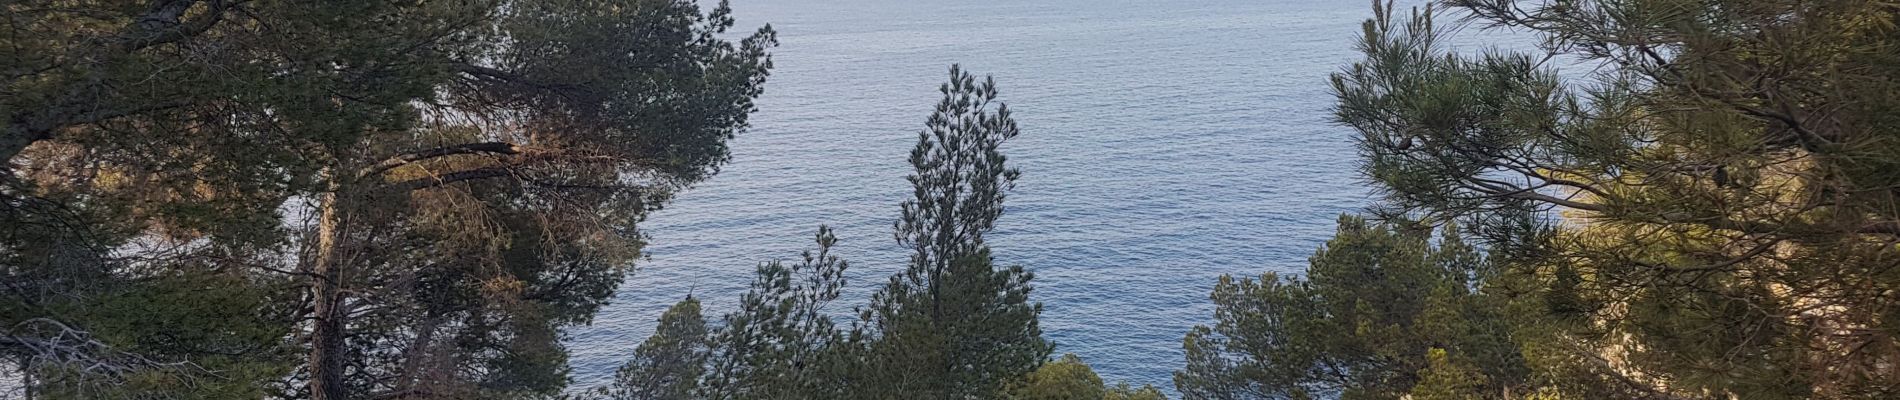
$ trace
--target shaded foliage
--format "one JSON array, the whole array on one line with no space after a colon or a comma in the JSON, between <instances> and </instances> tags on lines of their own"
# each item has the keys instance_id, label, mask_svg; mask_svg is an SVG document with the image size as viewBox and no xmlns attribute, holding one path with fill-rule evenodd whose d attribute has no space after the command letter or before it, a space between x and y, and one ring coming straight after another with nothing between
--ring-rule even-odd
<instances>
[{"instance_id":1,"label":"shaded foliage","mask_svg":"<svg viewBox=\"0 0 1900 400\"><path fill-rule=\"evenodd\" d=\"M1489 377L1487 381L1459 380L1484 398L1500 398L1526 381L1528 373L1493 298L1477 288L1475 280L1490 270L1486 259L1449 228L1434 243L1428 231L1413 231L1348 216L1340 218L1337 235L1312 257L1304 279L1268 273L1257 279L1223 277L1213 291L1216 325L1195 327L1184 339L1188 365L1174 375L1176 385L1186 399L1398 399L1440 379L1449 370Z\"/></svg>"},{"instance_id":2,"label":"shaded foliage","mask_svg":"<svg viewBox=\"0 0 1900 400\"><path fill-rule=\"evenodd\" d=\"M745 35L727 35L734 23L725 4L705 9L685 0L334 2L164 0L8 2L0 35L0 170L0 283L0 358L29 366L37 393L49 396L302 397L518 397L556 394L567 383L561 328L587 322L616 286L641 245L636 223L678 190L715 173L727 157L725 141L742 129L769 68L770 27Z\"/></svg>"},{"instance_id":3,"label":"shaded foliage","mask_svg":"<svg viewBox=\"0 0 1900 400\"><path fill-rule=\"evenodd\" d=\"M1005 398L1013 400L1164 400L1165 396L1156 388L1145 385L1139 388L1132 387L1125 382L1108 387L1096 373L1075 354L1066 354L1046 363L1008 386Z\"/></svg>"},{"instance_id":4,"label":"shaded foliage","mask_svg":"<svg viewBox=\"0 0 1900 400\"><path fill-rule=\"evenodd\" d=\"M1896 241L1900 241L1894 175L1900 154L1890 137L1896 122L1896 6L1878 1L1564 1L1463 0L1447 2L1475 23L1533 33L1547 54L1494 51L1462 56L1447 51L1431 10L1396 19L1388 3L1365 26L1360 47L1367 57L1334 77L1338 120L1358 131L1366 174L1386 194L1382 217L1419 219L1428 224L1460 222L1490 247L1499 271L1483 285L1511 300L1502 306L1530 363L1545 387L1538 393L1583 398L1878 398L1895 396L1900 380L1892 366L1900 354L1900 330L1895 330ZM1594 73L1565 79L1550 60L1573 60Z\"/></svg>"},{"instance_id":5,"label":"shaded foliage","mask_svg":"<svg viewBox=\"0 0 1900 400\"><path fill-rule=\"evenodd\" d=\"M635 349L633 358L618 370L611 385L595 389L595 395L603 399L628 400L678 400L691 399L705 370L708 349L706 324L700 313L700 303L695 299L688 297L667 310L660 318L655 333Z\"/></svg>"},{"instance_id":6,"label":"shaded foliage","mask_svg":"<svg viewBox=\"0 0 1900 400\"><path fill-rule=\"evenodd\" d=\"M1052 346L1042 339L1038 319L1042 305L1028 301L1033 275L1019 266L997 267L983 238L1003 213L1003 201L1021 172L1008 166L999 146L1020 132L1006 105L989 110L997 95L993 79L980 81L953 65L949 81L940 88L944 96L911 154L913 196L902 204L903 212L895 227L898 243L912 251L905 271L893 277L872 299L851 335L854 341L867 341L866 365L860 368L860 395L876 398L915 396L942 398L996 398L1006 382L1030 372L1048 356Z\"/></svg>"},{"instance_id":7,"label":"shaded foliage","mask_svg":"<svg viewBox=\"0 0 1900 400\"><path fill-rule=\"evenodd\" d=\"M851 352L825 307L840 295L848 263L829 252L837 240L828 227L821 227L816 235L817 251L804 253L800 263L790 265L775 261L761 265L749 291L740 299L739 310L724 316L723 325L712 333L714 351L709 367L710 372L700 392L703 398L728 399L806 399L839 398L849 391L837 380L855 366L847 357Z\"/></svg>"}]
</instances>

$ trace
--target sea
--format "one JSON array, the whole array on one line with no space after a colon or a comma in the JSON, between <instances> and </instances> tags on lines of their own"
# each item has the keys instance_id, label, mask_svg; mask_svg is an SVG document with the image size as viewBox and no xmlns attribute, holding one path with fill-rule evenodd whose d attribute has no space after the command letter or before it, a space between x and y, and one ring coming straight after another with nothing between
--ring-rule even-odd
<instances>
[{"instance_id":1,"label":"sea","mask_svg":"<svg viewBox=\"0 0 1900 400\"><path fill-rule=\"evenodd\" d=\"M1035 273L1033 299L1042 303L1041 326L1059 354L1076 353L1107 381L1154 385L1174 395L1171 374L1183 364L1182 338L1194 326L1214 322L1209 291L1221 275L1297 274L1334 229L1338 216L1362 210L1377 199L1360 171L1351 129L1333 123L1328 77L1361 57L1354 46L1363 21L1372 15L1370 1L1305 0L731 0L742 33L768 22L779 33L772 74L748 129L730 142L732 159L716 176L683 192L642 224L650 245L614 297L589 325L570 330L567 340L575 390L604 384L651 332L661 311L690 294L704 301L709 319L731 311L762 261L797 260L821 225L833 227L840 243L834 252L850 262L848 291L832 305L843 319L907 261L891 230L909 190L907 156L938 99L951 64L993 78L1023 131L1002 149L1023 173L995 232L988 236L999 264L1022 266ZM1518 38L1509 33L1463 33L1460 40L1470 52ZM1402 10L1423 1L1399 1Z\"/></svg>"}]
</instances>

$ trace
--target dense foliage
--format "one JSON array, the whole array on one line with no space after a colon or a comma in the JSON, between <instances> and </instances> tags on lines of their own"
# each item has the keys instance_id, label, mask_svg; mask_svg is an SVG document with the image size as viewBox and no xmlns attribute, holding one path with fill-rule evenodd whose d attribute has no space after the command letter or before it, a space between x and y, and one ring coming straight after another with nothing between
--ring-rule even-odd
<instances>
[{"instance_id":1,"label":"dense foliage","mask_svg":"<svg viewBox=\"0 0 1900 400\"><path fill-rule=\"evenodd\" d=\"M1473 283L1491 272L1487 261L1450 228L1433 244L1430 230L1399 230L1386 225L1373 225L1360 218L1341 217L1337 236L1313 256L1303 279L1268 273L1256 280L1224 277L1214 288L1217 325L1191 330L1186 339L1187 366L1175 376L1176 387L1188 398L1232 399L1239 398L1305 399L1311 398L1390 399L1437 389L1431 376L1457 371L1471 376L1456 380L1460 394L1498 393L1524 383L1527 373L1491 296L1475 291Z\"/></svg>"},{"instance_id":2,"label":"dense foliage","mask_svg":"<svg viewBox=\"0 0 1900 400\"><path fill-rule=\"evenodd\" d=\"M660 317L655 333L635 349L633 357L616 372L614 384L596 389L594 395L604 399L632 399L673 400L692 399L702 375L708 352L708 329L700 311L700 304L696 299L688 297L669 309Z\"/></svg>"},{"instance_id":3,"label":"dense foliage","mask_svg":"<svg viewBox=\"0 0 1900 400\"><path fill-rule=\"evenodd\" d=\"M1487 267L1465 285L1432 284L1365 292L1322 288L1383 284L1403 277L1389 273L1340 279L1330 260L1338 251L1388 253L1345 246L1365 236L1354 222L1317 257L1306 280L1223 281L1215 293L1218 324L1189 334L1189 365L1176 380L1188 398L1400 398L1641 398L1680 399L1889 398L1900 394L1900 302L1899 247L1900 148L1893 139L1900 88L1900 32L1895 23L1900 7L1877 1L1588 1L1459 0L1447 2L1472 24L1513 29L1540 37L1544 54L1489 50L1471 56L1449 52L1432 8L1397 17L1389 4L1377 5L1359 44L1366 58L1334 76L1338 121L1357 130L1366 175L1383 193L1380 230L1460 229L1487 249ZM1385 259L1363 259L1346 269L1395 271ZM1471 294L1449 304L1431 285ZM1553 66L1569 63L1592 73L1559 75ZM1366 309L1414 321L1393 325L1389 317L1366 319Z\"/></svg>"},{"instance_id":4,"label":"dense foliage","mask_svg":"<svg viewBox=\"0 0 1900 400\"><path fill-rule=\"evenodd\" d=\"M33 0L0 2L0 368L19 371L28 398L547 398L563 396L568 382L562 329L591 321L641 251L639 221L679 191L718 172L771 67L772 29L738 33L725 3L705 10L691 0L338 0ZM1302 274L1224 277L1213 287L1214 323L1188 331L1175 386L1188 399L1844 399L1900 397L1900 139L1900 5L1881 0L1450 0L1406 15L1376 1L1357 44L1365 58L1332 76L1336 121L1356 132L1364 174L1383 198L1365 217L1347 215ZM909 257L855 313L834 309L850 270L827 227L797 262L765 262L736 308L712 323L690 295L665 313L609 385L571 394L602 399L1162 399L1159 389L1107 384L1074 354L1051 360L1027 269L998 262L986 242L1019 175L1000 148L1020 131L993 83L954 67L909 159L913 173L892 235ZM1540 38L1541 51L1451 52L1446 35L1467 26L1514 30ZM1439 24L1447 9L1465 20Z\"/></svg>"},{"instance_id":5,"label":"dense foliage","mask_svg":"<svg viewBox=\"0 0 1900 400\"><path fill-rule=\"evenodd\" d=\"M860 380L880 383L859 389L869 398L916 396L935 398L994 398L1007 381L1032 371L1052 350L1042 337L1037 319L1043 307L1028 300L1032 275L1019 266L996 267L984 239L1002 213L1005 196L1020 173L1007 165L998 147L1019 132L1006 104L989 110L997 95L993 79L980 82L953 67L950 81L940 88L944 95L911 154L913 197L902 204L902 216L895 225L898 243L913 251L906 269L875 294L851 336L858 341L869 341Z\"/></svg>"},{"instance_id":6,"label":"dense foliage","mask_svg":"<svg viewBox=\"0 0 1900 400\"><path fill-rule=\"evenodd\" d=\"M0 283L0 358L29 374L28 394L40 398L156 397L471 398L552 395L567 384L559 329L587 321L617 285L640 245L636 222L679 189L705 178L726 160L725 141L744 126L769 66L770 28L728 40L733 22L724 4L706 11L686 0L402 1L89 0L0 3L0 122Z\"/></svg>"},{"instance_id":7,"label":"dense foliage","mask_svg":"<svg viewBox=\"0 0 1900 400\"><path fill-rule=\"evenodd\" d=\"M1008 386L1006 398L1013 400L1163 400L1167 398L1156 387L1144 385L1138 389L1122 382L1110 387L1086 364L1075 354L1067 354L1048 362Z\"/></svg>"}]
</instances>

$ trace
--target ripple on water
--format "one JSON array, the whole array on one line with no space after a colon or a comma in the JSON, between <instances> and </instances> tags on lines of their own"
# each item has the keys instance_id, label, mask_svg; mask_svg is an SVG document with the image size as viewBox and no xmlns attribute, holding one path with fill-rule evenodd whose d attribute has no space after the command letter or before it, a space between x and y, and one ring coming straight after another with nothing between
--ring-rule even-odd
<instances>
[{"instance_id":1,"label":"ripple on water","mask_svg":"<svg viewBox=\"0 0 1900 400\"><path fill-rule=\"evenodd\" d=\"M834 227L842 244L836 252L853 263L851 288L837 304L840 313L867 300L871 291L906 259L890 238L890 225L906 189L907 155L951 62L994 77L1025 132L1005 149L1025 173L991 242L1001 263L1021 265L1037 272L1035 298L1046 304L1042 326L1061 351L1081 354L1105 379L1172 388L1170 373L1181 364L1180 338L1190 327L1212 320L1207 294L1218 275L1297 271L1332 230L1336 216L1367 204L1368 191L1358 178L1349 130L1330 124L1326 76L1356 58L1351 42L1368 10L1364 2L1277 0L1218 0L1187 2L1095 0L912 2L889 0L735 0L733 6L742 23L772 22L781 35L775 69L750 130L731 142L733 161L715 178L681 195L642 226L650 236L649 254L591 326L574 329L568 342L576 389L604 383L648 333L661 311L690 292L705 300L708 316L729 312L760 261L796 258L820 223Z\"/></svg>"}]
</instances>

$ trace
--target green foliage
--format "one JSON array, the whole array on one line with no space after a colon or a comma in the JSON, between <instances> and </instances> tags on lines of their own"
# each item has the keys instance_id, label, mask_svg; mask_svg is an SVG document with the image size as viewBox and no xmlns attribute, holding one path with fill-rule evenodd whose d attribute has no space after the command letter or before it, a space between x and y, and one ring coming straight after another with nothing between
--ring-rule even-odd
<instances>
[{"instance_id":1,"label":"green foliage","mask_svg":"<svg viewBox=\"0 0 1900 400\"><path fill-rule=\"evenodd\" d=\"M1195 327L1184 341L1188 364L1174 375L1176 386L1187 399L1305 399L1335 397L1346 399L1397 399L1427 384L1438 385L1442 374L1456 372L1433 363L1433 358L1463 360L1477 367L1470 373L1493 377L1486 382L1463 380L1470 392L1494 399L1525 381L1527 372L1490 297L1471 285L1475 274L1488 269L1486 259L1448 228L1434 245L1427 231L1412 231L1348 216L1340 218L1338 234L1313 256L1305 278L1284 278L1269 272L1257 280L1223 277L1214 290L1217 325Z\"/></svg>"},{"instance_id":2,"label":"green foliage","mask_svg":"<svg viewBox=\"0 0 1900 400\"><path fill-rule=\"evenodd\" d=\"M855 356L824 308L841 293L848 264L829 252L837 240L828 227L821 227L816 236L817 252L804 252L801 263L789 264L777 261L761 264L747 293L740 300L739 309L723 316L723 326L708 331L699 315L698 301L688 298L662 317L660 326L620 370L614 383L594 390L589 398L610 399L837 399L850 392L840 379L856 366Z\"/></svg>"},{"instance_id":3,"label":"green foliage","mask_svg":"<svg viewBox=\"0 0 1900 400\"><path fill-rule=\"evenodd\" d=\"M559 0L509 3L496 24L508 45L496 47L497 72L511 76L486 76L484 92L468 95L522 107L533 114L525 118L550 125L548 134L579 140L586 150L635 159L619 167L648 173L669 184L688 184L708 177L728 158L726 140L745 125L771 64L765 50L777 42L769 26L734 43L723 38L735 22L725 1L704 12L693 0Z\"/></svg>"},{"instance_id":4,"label":"green foliage","mask_svg":"<svg viewBox=\"0 0 1900 400\"><path fill-rule=\"evenodd\" d=\"M1166 400L1166 395L1162 393L1159 389L1151 385L1144 385L1138 388L1131 386L1125 382L1123 382L1107 389L1103 400Z\"/></svg>"},{"instance_id":5,"label":"green foliage","mask_svg":"<svg viewBox=\"0 0 1900 400\"><path fill-rule=\"evenodd\" d=\"M297 2L173 2L29 1L0 4L8 28L0 37L0 177L0 280L10 289L0 296L0 357L62 379L36 379L43 393L75 392L83 396L219 396L256 397L289 369L283 345L295 343L299 286L285 281L296 250L280 216L287 199L311 189L313 144L355 139L372 130L399 130L415 120L406 101L430 94L429 81L373 81L399 73L389 65L418 65L413 54L392 50L393 38L414 38L437 29L465 10L445 7L422 10L381 1ZM86 392L98 386L123 390L111 394ZM335 93L348 93L353 101L339 101ZM140 312L111 312L137 306Z\"/></svg>"},{"instance_id":6,"label":"green foliage","mask_svg":"<svg viewBox=\"0 0 1900 400\"><path fill-rule=\"evenodd\" d=\"M725 4L703 9L691 0L322 2L180 0L147 2L37 1L0 3L0 129L0 278L10 289L0 299L0 358L62 379L35 379L36 393L87 390L85 396L265 397L360 398L418 396L493 398L554 395L567 384L561 329L588 321L616 287L642 244L635 224L678 190L712 175L727 158L725 141L744 128L770 66L771 29L739 34ZM172 291L207 279L227 282L217 290ZM98 362L106 367L74 370L63 365ZM161 315L192 327L141 319ZM120 393L89 392L99 387L122 387ZM108 312L137 304L142 313Z\"/></svg>"},{"instance_id":7,"label":"green foliage","mask_svg":"<svg viewBox=\"0 0 1900 400\"><path fill-rule=\"evenodd\" d=\"M1105 386L1103 380L1075 354L1066 354L1053 361L1046 362L1040 367L1009 385L1004 398L1012 400L1165 400L1165 396L1156 388L1145 385L1139 388L1134 388L1124 382L1111 387Z\"/></svg>"},{"instance_id":8,"label":"green foliage","mask_svg":"<svg viewBox=\"0 0 1900 400\"><path fill-rule=\"evenodd\" d=\"M713 332L711 340L714 348L709 374L700 392L702 398L727 399L808 399L839 398L842 388L836 380L852 367L842 336L825 307L838 297L845 282L846 262L830 253L837 240L828 227L821 227L816 236L817 252L804 252L801 263L789 265L775 261L759 266L756 279L740 301L739 310L723 317L724 325Z\"/></svg>"},{"instance_id":9,"label":"green foliage","mask_svg":"<svg viewBox=\"0 0 1900 400\"><path fill-rule=\"evenodd\" d=\"M1895 290L1900 281L1888 262L1900 254L1899 191L1900 150L1891 139L1899 117L1898 9L1880 1L1566 1L1460 0L1448 2L1478 24L1515 29L1541 38L1544 54L1493 51L1461 56L1446 49L1430 10L1402 19L1385 4L1365 26L1360 47L1367 57L1333 78L1339 122L1357 129L1367 175L1386 192L1382 217L1419 219L1428 224L1462 223L1488 244L1499 268L1482 285L1506 296L1500 306L1545 393L1584 398L1888 398L1900 393L1900 374L1889 368L1900 356ZM1551 68L1565 60L1589 66L1590 75L1565 80ZM1447 348L1454 370L1462 354Z\"/></svg>"},{"instance_id":10,"label":"green foliage","mask_svg":"<svg viewBox=\"0 0 1900 400\"><path fill-rule=\"evenodd\" d=\"M466 57L437 61L442 78L419 124L406 130L377 132L355 146L334 149L324 185L335 192L317 205L336 229L315 231L318 255L309 267L320 276L335 277L340 287L317 286L317 303L339 305L316 310L318 321L350 318L343 326L318 325L315 338L347 337L345 346L333 347L318 339L311 349L313 383L352 396L394 392L460 393L465 396L553 395L565 386L565 353L559 342L561 328L587 322L615 288L641 245L635 224L677 190L707 177L726 159L725 141L743 127L771 63L764 50L775 40L769 27L731 43L722 37L734 23L724 5L705 12L691 1L506 2L492 5L484 21L493 32L468 31L476 41ZM353 376L339 376L339 362L319 362L319 353L365 354L372 365ZM353 297L363 291L387 291L398 295ZM380 313L355 313L360 309L398 310Z\"/></svg>"},{"instance_id":11,"label":"green foliage","mask_svg":"<svg viewBox=\"0 0 1900 400\"><path fill-rule=\"evenodd\" d=\"M235 274L198 271L174 271L126 286L114 296L92 299L57 314L70 320L89 322L93 339L116 351L159 364L133 370L112 385L89 381L92 377L79 369L96 366L76 363L38 365L37 378L55 382L61 379L74 379L79 381L47 387L36 395L51 399L128 398L256 398L268 396L270 388L263 384L286 375L294 355L285 339L288 327L279 323L281 309L269 306L271 285L250 282ZM169 360L189 360L189 364Z\"/></svg>"},{"instance_id":12,"label":"green foliage","mask_svg":"<svg viewBox=\"0 0 1900 400\"><path fill-rule=\"evenodd\" d=\"M1418 383L1410 389L1409 398L1417 400L1475 400L1487 398L1485 388L1488 384L1486 377L1475 368L1452 360L1444 349L1432 348L1427 353L1427 366L1418 373L1419 377Z\"/></svg>"},{"instance_id":13,"label":"green foliage","mask_svg":"<svg viewBox=\"0 0 1900 400\"><path fill-rule=\"evenodd\" d=\"M1003 212L1003 200L1020 173L1007 165L999 146L1019 133L1006 105L991 106L997 95L993 79L980 82L953 65L949 81L940 88L944 96L911 154L913 197L905 201L896 227L898 243L911 250L909 265L874 295L851 336L868 342L866 361L857 380L882 384L859 388L860 394L874 398L917 396L936 398L995 398L1006 382L1030 372L1048 356L1052 346L1042 339L1037 319L1042 305L1028 301L1033 275L1018 266L997 268L983 239Z\"/></svg>"},{"instance_id":14,"label":"green foliage","mask_svg":"<svg viewBox=\"0 0 1900 400\"><path fill-rule=\"evenodd\" d=\"M598 388L595 394L603 399L624 400L682 400L693 399L693 392L705 370L705 364L708 353L708 331L697 300L689 297L667 310L660 318L655 333L635 349L633 358L617 371L614 382L608 387Z\"/></svg>"},{"instance_id":15,"label":"green foliage","mask_svg":"<svg viewBox=\"0 0 1900 400\"><path fill-rule=\"evenodd\" d=\"M1100 400L1106 396L1106 389L1102 380L1092 369L1074 354L1066 354L1054 361L1047 362L1018 381L1010 385L1007 397L1012 400Z\"/></svg>"},{"instance_id":16,"label":"green foliage","mask_svg":"<svg viewBox=\"0 0 1900 400\"><path fill-rule=\"evenodd\" d=\"M723 317L724 325L709 333L705 374L692 394L701 399L781 399L1006 398L1009 383L1025 379L1035 382L1019 389L1045 394L1078 377L1087 377L1080 388L1088 398L1159 399L1159 392L1150 387L1106 389L1090 369L1071 356L1038 371L1052 347L1041 336L1037 321L1041 306L1028 300L1031 275L1020 267L996 268L983 238L1003 212L1002 201L1019 173L1006 165L999 145L1018 133L1006 107L989 105L997 98L993 81L977 82L973 76L953 66L950 81L940 89L945 96L912 154L914 198L903 203L902 218L895 224L898 242L913 251L907 266L872 297L870 306L859 308L859 320L847 330L835 325L827 306L840 295L848 264L829 252L837 241L830 229L821 227L816 236L817 251L804 253L800 264L763 263L736 311ZM630 393L630 384L623 381L599 392ZM644 358L637 358L625 368L637 368ZM664 340L659 332L649 343Z\"/></svg>"}]
</instances>

